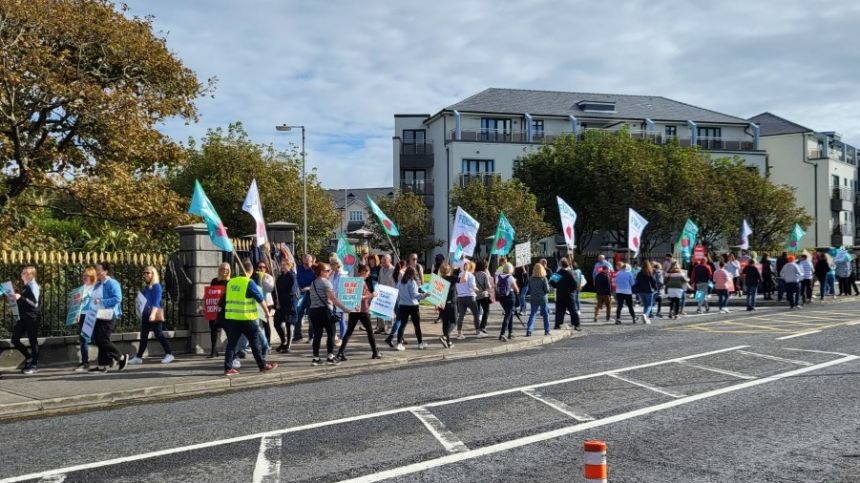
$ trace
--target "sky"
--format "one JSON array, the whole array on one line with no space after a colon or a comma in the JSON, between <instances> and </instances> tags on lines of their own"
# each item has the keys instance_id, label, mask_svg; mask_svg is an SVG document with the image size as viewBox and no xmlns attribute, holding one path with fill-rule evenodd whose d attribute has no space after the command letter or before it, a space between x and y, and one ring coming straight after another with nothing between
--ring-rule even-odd
<instances>
[{"instance_id":1,"label":"sky","mask_svg":"<svg viewBox=\"0 0 860 483\"><path fill-rule=\"evenodd\" d=\"M272 143L281 150L300 143L300 133L275 132L275 124L306 125L308 170L315 167L326 189L393 186L392 138L395 113L434 113L487 87L659 95L744 118L768 111L815 130L840 132L847 143L860 145L860 51L857 47L860 22L860 2L746 1L693 2L652 0L615 2L520 0L438 0L419 2L363 0L296 1L292 0L126 0L132 14L154 16L154 29L167 37L168 47L203 80L218 77L214 98L199 99L200 122L189 125L180 120L167 122L161 129L178 141L202 137L207 130L240 120L256 143Z\"/></svg>"}]
</instances>

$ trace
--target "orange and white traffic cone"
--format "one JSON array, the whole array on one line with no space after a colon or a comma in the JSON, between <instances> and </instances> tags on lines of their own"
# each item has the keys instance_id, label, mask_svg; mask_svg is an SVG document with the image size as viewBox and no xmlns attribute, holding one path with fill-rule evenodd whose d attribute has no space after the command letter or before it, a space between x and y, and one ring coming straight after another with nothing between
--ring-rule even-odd
<instances>
[{"instance_id":1,"label":"orange and white traffic cone","mask_svg":"<svg viewBox=\"0 0 860 483\"><path fill-rule=\"evenodd\" d=\"M584 442L584 475L586 483L607 483L607 478L608 470L606 452L607 446L605 442L598 440L588 440Z\"/></svg>"}]
</instances>

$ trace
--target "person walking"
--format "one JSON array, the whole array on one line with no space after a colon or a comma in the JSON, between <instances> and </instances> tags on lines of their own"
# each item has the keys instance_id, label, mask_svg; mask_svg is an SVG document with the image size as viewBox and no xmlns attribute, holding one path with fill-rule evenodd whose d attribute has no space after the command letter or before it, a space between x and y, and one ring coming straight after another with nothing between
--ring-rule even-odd
<instances>
[{"instance_id":1,"label":"person walking","mask_svg":"<svg viewBox=\"0 0 860 483\"><path fill-rule=\"evenodd\" d=\"M91 299L93 290L97 280L96 272L94 267L89 266L84 269L82 276L82 285L84 289L83 296L86 300L78 320L79 328L80 362L74 371L77 372L86 372L90 369L89 362L89 346L93 334L84 334L84 323Z\"/></svg>"},{"instance_id":2,"label":"person walking","mask_svg":"<svg viewBox=\"0 0 860 483\"><path fill-rule=\"evenodd\" d=\"M309 297L309 288L315 278L314 265L315 260L312 254L304 254L302 258L302 264L298 266L296 275L300 291L303 297ZM299 306L297 314L293 337L293 342L301 342L303 338L302 333L302 326L304 318L308 315L308 342L311 342L313 333L309 315L309 303L305 300Z\"/></svg>"},{"instance_id":3,"label":"person walking","mask_svg":"<svg viewBox=\"0 0 860 483\"><path fill-rule=\"evenodd\" d=\"M496 276L495 282L496 298L502 307L504 314L499 339L501 341L509 340L513 338L512 331L513 327L514 309L517 302L517 294L519 290L517 283L513 275L513 266L510 264L503 264L500 268L499 272ZM507 331L507 337L505 337L505 331Z\"/></svg>"},{"instance_id":4,"label":"person walking","mask_svg":"<svg viewBox=\"0 0 860 483\"><path fill-rule=\"evenodd\" d=\"M732 292L736 295L741 295L740 286L741 288L740 279L741 265L735 254L732 253L727 256L728 260L725 263L725 268L732 280L732 284L733 288Z\"/></svg>"},{"instance_id":5,"label":"person walking","mask_svg":"<svg viewBox=\"0 0 860 483\"><path fill-rule=\"evenodd\" d=\"M342 362L346 361L345 350L357 324L360 322L365 329L370 347L372 351L372 359L380 359L381 357L377 347L369 316L369 308L373 294L368 287L369 283L363 283L362 289L361 299L356 311L349 312L348 319L348 326L340 345L336 359ZM368 265L358 264L355 271L356 276L367 279L370 273Z\"/></svg>"},{"instance_id":6,"label":"person walking","mask_svg":"<svg viewBox=\"0 0 860 483\"><path fill-rule=\"evenodd\" d=\"M729 296L734 290L734 284L732 275L728 270L726 261L720 260L718 264L718 268L713 277L714 279L715 291L718 297L719 313L728 313L729 311L727 307Z\"/></svg>"},{"instance_id":7,"label":"person walking","mask_svg":"<svg viewBox=\"0 0 860 483\"><path fill-rule=\"evenodd\" d=\"M544 335L550 335L550 328L548 314L548 294L550 289L547 278L547 273L543 264L537 262L532 271L532 275L529 280L529 302L531 306L526 335L531 337L537 313L539 310L543 319Z\"/></svg>"},{"instance_id":8,"label":"person walking","mask_svg":"<svg viewBox=\"0 0 860 483\"><path fill-rule=\"evenodd\" d=\"M786 256L786 263L783 267L780 273L780 277L783 281L790 309L793 310L799 308L800 286L803 274L793 255Z\"/></svg>"},{"instance_id":9,"label":"person walking","mask_svg":"<svg viewBox=\"0 0 860 483\"><path fill-rule=\"evenodd\" d=\"M850 279L851 273L851 265L847 255L841 257L837 256L837 260L835 264L835 274L838 281L839 289L839 296L847 296L851 295Z\"/></svg>"},{"instance_id":10,"label":"person walking","mask_svg":"<svg viewBox=\"0 0 860 483\"><path fill-rule=\"evenodd\" d=\"M165 354L160 362L166 364L174 361L171 347L163 331L164 314L161 307L162 291L159 274L153 266L148 266L143 269L144 286L139 293L145 298L146 303L141 312L141 326L139 344L137 354L127 362L133 365L139 365L143 363L143 356L147 348L150 331L154 332Z\"/></svg>"},{"instance_id":11,"label":"person walking","mask_svg":"<svg viewBox=\"0 0 860 483\"><path fill-rule=\"evenodd\" d=\"M756 311L756 298L759 287L762 283L763 279L761 274L755 263L752 259L744 268L742 272L745 288L746 286L746 311Z\"/></svg>"},{"instance_id":12,"label":"person walking","mask_svg":"<svg viewBox=\"0 0 860 483\"><path fill-rule=\"evenodd\" d=\"M329 265L331 269L329 280L333 288L335 296L339 296L340 278L348 275L343 271L341 263L337 256L333 255L329 259ZM337 320L338 330L336 331L335 346L339 346L342 339L345 334L347 328L346 323L346 313L335 313Z\"/></svg>"},{"instance_id":13,"label":"person walking","mask_svg":"<svg viewBox=\"0 0 860 483\"><path fill-rule=\"evenodd\" d=\"M411 253L408 258L407 266L412 267L415 273L414 277L419 287L424 284L424 275L425 271L423 265L418 262L418 255L415 253Z\"/></svg>"},{"instance_id":14,"label":"person walking","mask_svg":"<svg viewBox=\"0 0 860 483\"><path fill-rule=\"evenodd\" d=\"M761 260L761 273L762 277L761 288L764 300L773 300L773 295L775 288L774 280L775 276L772 262L769 257L768 253L764 253Z\"/></svg>"},{"instance_id":15,"label":"person walking","mask_svg":"<svg viewBox=\"0 0 860 483\"><path fill-rule=\"evenodd\" d=\"M616 325L621 324L621 313L624 305L626 304L633 324L637 323L633 303L633 287L635 280L631 272L631 268L629 264L622 263L619 271L616 277L616 314L615 321Z\"/></svg>"},{"instance_id":16,"label":"person walking","mask_svg":"<svg viewBox=\"0 0 860 483\"><path fill-rule=\"evenodd\" d=\"M560 268L556 273L559 277L555 284L556 293L555 320L554 330L562 329L566 312L569 312L571 317L571 324L576 331L580 331L580 319L576 309L575 295L578 289L578 282L571 268L569 260L565 257L559 261Z\"/></svg>"},{"instance_id":17,"label":"person walking","mask_svg":"<svg viewBox=\"0 0 860 483\"><path fill-rule=\"evenodd\" d=\"M606 313L605 319L607 323L611 316L611 302L612 298L611 283L609 272L604 269L606 268L601 268L598 272L594 279L596 298L596 304L594 310L594 315L593 322L597 323L601 307L605 307Z\"/></svg>"},{"instance_id":18,"label":"person walking","mask_svg":"<svg viewBox=\"0 0 860 483\"><path fill-rule=\"evenodd\" d=\"M378 272L378 278L377 283L392 288L396 287L396 283L395 279L396 269L391 262L391 256L388 254L384 254L380 260L380 266ZM386 321L381 318L377 318L377 327L375 333L376 335L389 333L388 327L386 327Z\"/></svg>"},{"instance_id":19,"label":"person walking","mask_svg":"<svg viewBox=\"0 0 860 483\"><path fill-rule=\"evenodd\" d=\"M466 339L463 333L463 322L466 310L471 311L476 336L481 336L478 308L476 297L478 290L475 275L474 276L475 264L467 259L463 264L459 279L456 285L457 297L457 314L458 312L457 327L458 332L457 339L460 340Z\"/></svg>"},{"instance_id":20,"label":"person walking","mask_svg":"<svg viewBox=\"0 0 860 483\"><path fill-rule=\"evenodd\" d=\"M231 277L231 268L230 264L225 262L220 264L218 269L217 276L210 281L210 286L221 286L225 287L224 292L220 297L219 306L220 309L214 321L209 321L210 335L210 353L207 358L217 358L218 354L217 347L221 331L225 330L224 315L226 288L227 284Z\"/></svg>"},{"instance_id":21,"label":"person walking","mask_svg":"<svg viewBox=\"0 0 860 483\"><path fill-rule=\"evenodd\" d=\"M578 316L581 316L581 302L580 298L582 289L585 287L586 283L585 277L581 269L579 269L577 262L571 260L570 264L575 280L575 289L573 293L575 310Z\"/></svg>"},{"instance_id":22,"label":"person walking","mask_svg":"<svg viewBox=\"0 0 860 483\"><path fill-rule=\"evenodd\" d=\"M492 302L494 290L493 281L492 277L488 271L486 262L481 258L476 263L474 276L477 290L476 297L476 302L480 310L480 322L479 331L481 335L487 335L486 327L489 314L489 309Z\"/></svg>"},{"instance_id":23,"label":"person walking","mask_svg":"<svg viewBox=\"0 0 860 483\"><path fill-rule=\"evenodd\" d=\"M319 354L322 336L325 330L327 338L327 354L326 365L337 365L341 362L336 359L334 354L335 338L335 324L337 320L334 310L334 305L347 314L349 310L335 295L334 289L329 279L332 268L327 264L320 262L314 266L315 279L309 288L309 315L314 328L312 347L313 353L312 365L317 366L322 364Z\"/></svg>"},{"instance_id":24,"label":"person walking","mask_svg":"<svg viewBox=\"0 0 860 483\"><path fill-rule=\"evenodd\" d=\"M713 274L711 267L706 262L706 260L702 259L694 266L692 273L692 283L696 291L697 303L697 314L702 313L702 306L708 313L710 308L708 299L709 297L710 285Z\"/></svg>"},{"instance_id":25,"label":"person walking","mask_svg":"<svg viewBox=\"0 0 860 483\"><path fill-rule=\"evenodd\" d=\"M814 269L816 278L818 279L820 290L820 296L819 300L823 301L825 296L828 294L835 298L835 289L834 285L835 277L835 267L833 263L832 258L829 254L822 254L816 263Z\"/></svg>"},{"instance_id":26,"label":"person walking","mask_svg":"<svg viewBox=\"0 0 860 483\"><path fill-rule=\"evenodd\" d=\"M651 320L654 297L658 290L658 285L657 280L652 263L647 259L643 261L640 271L635 278L635 282L632 288L634 293L638 296L642 304L642 311L641 320L646 324L650 324Z\"/></svg>"},{"instance_id":27,"label":"person walking","mask_svg":"<svg viewBox=\"0 0 860 483\"><path fill-rule=\"evenodd\" d=\"M516 316L521 316L526 310L527 297L528 293L529 269L529 265L524 265L515 268L514 273L514 277L519 287L521 287L518 303L519 303L515 313Z\"/></svg>"},{"instance_id":28,"label":"person walking","mask_svg":"<svg viewBox=\"0 0 860 483\"><path fill-rule=\"evenodd\" d=\"M105 373L115 364L120 372L125 368L128 362L128 356L121 353L111 340L111 336L117 321L122 317L122 311L121 304L123 297L120 283L112 278L113 266L110 262L102 262L96 265L97 282L93 289L93 293L87 317L95 318L93 337L98 348L98 365L90 368L90 372Z\"/></svg>"},{"instance_id":29,"label":"person walking","mask_svg":"<svg viewBox=\"0 0 860 483\"><path fill-rule=\"evenodd\" d=\"M283 257L280 262L280 273L275 282L275 314L274 321L276 330L280 339L280 344L276 351L280 353L289 353L292 345L292 333L294 325L294 321L297 316L296 304L300 293L297 280L295 269L291 260Z\"/></svg>"},{"instance_id":30,"label":"person walking","mask_svg":"<svg viewBox=\"0 0 860 483\"><path fill-rule=\"evenodd\" d=\"M612 273L614 271L611 262L607 261L605 256L601 254L598 258L593 268L592 273L593 278L596 278L598 272L602 270L608 273Z\"/></svg>"},{"instance_id":31,"label":"person walking","mask_svg":"<svg viewBox=\"0 0 860 483\"><path fill-rule=\"evenodd\" d=\"M667 295L669 299L669 319L677 319L680 313L681 302L686 296L686 291L689 284L687 276L675 260L670 265L665 277L665 281L667 290Z\"/></svg>"},{"instance_id":32,"label":"person walking","mask_svg":"<svg viewBox=\"0 0 860 483\"><path fill-rule=\"evenodd\" d=\"M257 271L254 273L253 280L262 291L264 295L266 305L268 310L267 314L272 314L275 309L275 303L273 294L275 290L275 278L271 273L271 269L265 261L261 261L257 263ZM265 317L260 317L259 323L264 332L267 346L271 347L271 327L269 319Z\"/></svg>"},{"instance_id":33,"label":"person walking","mask_svg":"<svg viewBox=\"0 0 860 483\"><path fill-rule=\"evenodd\" d=\"M24 366L21 372L26 375L35 374L38 370L39 347L38 342L38 337L41 321L41 289L36 281L37 271L35 266L29 265L23 267L20 276L22 287L21 291L15 295L18 312L18 317L13 326L11 338L12 345L25 357ZM26 336L29 343L29 349L21 343L22 336Z\"/></svg>"},{"instance_id":34,"label":"person walking","mask_svg":"<svg viewBox=\"0 0 860 483\"><path fill-rule=\"evenodd\" d=\"M809 259L808 255L804 253L800 257L798 265L802 272L801 287L801 306L812 302L814 273L814 268L812 263Z\"/></svg>"},{"instance_id":35,"label":"person walking","mask_svg":"<svg viewBox=\"0 0 860 483\"><path fill-rule=\"evenodd\" d=\"M781 276L782 270L786 263L788 263L788 257L787 252L783 251L781 255L777 258L776 263L777 289L777 300L781 302L786 291L785 286L785 281Z\"/></svg>"},{"instance_id":36,"label":"person walking","mask_svg":"<svg viewBox=\"0 0 860 483\"><path fill-rule=\"evenodd\" d=\"M457 290L456 286L459 280L459 275L452 272L451 266L447 263L443 263L439 268L437 275L449 282L449 288L444 303L439 307L442 321L443 336L439 339L444 347L449 349L453 347L453 343L451 341L450 332L457 319L457 305L456 300Z\"/></svg>"},{"instance_id":37,"label":"person walking","mask_svg":"<svg viewBox=\"0 0 860 483\"><path fill-rule=\"evenodd\" d=\"M652 266L655 281L656 279L657 288L653 296L652 313L655 304L657 308L656 317L662 318L663 293L665 289L665 272L662 267L662 264L653 261Z\"/></svg>"},{"instance_id":38,"label":"person walking","mask_svg":"<svg viewBox=\"0 0 860 483\"><path fill-rule=\"evenodd\" d=\"M225 328L228 338L225 350L224 375L229 376L239 374L238 368L234 366L235 358L235 350L241 336L246 338L260 372L267 372L276 369L279 364L272 362L267 362L261 348L259 337L263 335L258 323L259 317L258 311L268 318L268 308L265 297L259 287L247 274L251 274L254 268L252 263L246 260L243 264L244 273L230 279L226 285L224 318Z\"/></svg>"},{"instance_id":39,"label":"person walking","mask_svg":"<svg viewBox=\"0 0 860 483\"><path fill-rule=\"evenodd\" d=\"M420 323L420 314L419 305L420 301L430 296L429 293L420 294L418 289L418 285L416 281L416 269L412 266L407 266L398 286L399 318L401 324L397 333L397 350L401 351L405 350L404 339L404 335L407 322L411 319L414 329L419 349L425 349L429 346L423 341Z\"/></svg>"}]
</instances>

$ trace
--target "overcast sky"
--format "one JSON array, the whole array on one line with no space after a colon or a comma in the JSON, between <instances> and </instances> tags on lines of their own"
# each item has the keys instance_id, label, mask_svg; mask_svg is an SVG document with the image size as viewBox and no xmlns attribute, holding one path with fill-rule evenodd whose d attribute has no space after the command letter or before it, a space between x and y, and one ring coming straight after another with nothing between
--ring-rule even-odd
<instances>
[{"instance_id":1,"label":"overcast sky","mask_svg":"<svg viewBox=\"0 0 860 483\"><path fill-rule=\"evenodd\" d=\"M190 0L126 0L135 15L154 14L156 30L167 32L168 45L200 78L219 77L215 98L198 101L201 117L198 124L168 123L163 130L179 141L202 136L207 129L242 120L254 140L284 148L301 140L298 134L274 133L276 123L307 125L309 166L316 167L327 188L392 186L393 113L431 113L488 87L659 95L737 116L750 117L766 110L818 131L839 131L850 144L860 144L860 2L744 1L695 2L673 1L490 1L434 0L421 3L396 1Z\"/></svg>"}]
</instances>

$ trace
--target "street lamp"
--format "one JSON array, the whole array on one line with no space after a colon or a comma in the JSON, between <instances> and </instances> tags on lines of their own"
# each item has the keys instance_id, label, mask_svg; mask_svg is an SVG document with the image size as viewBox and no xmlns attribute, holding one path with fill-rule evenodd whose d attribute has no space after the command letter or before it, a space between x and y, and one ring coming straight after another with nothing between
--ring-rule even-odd
<instances>
[{"instance_id":1,"label":"street lamp","mask_svg":"<svg viewBox=\"0 0 860 483\"><path fill-rule=\"evenodd\" d=\"M308 238L307 231L308 224L307 191L306 166L305 137L305 126L299 125L290 126L290 125L283 124L275 127L276 131L283 132L289 132L293 129L301 129L302 139L302 147L301 151L302 163L303 204L303 255L308 254L307 242Z\"/></svg>"}]
</instances>

